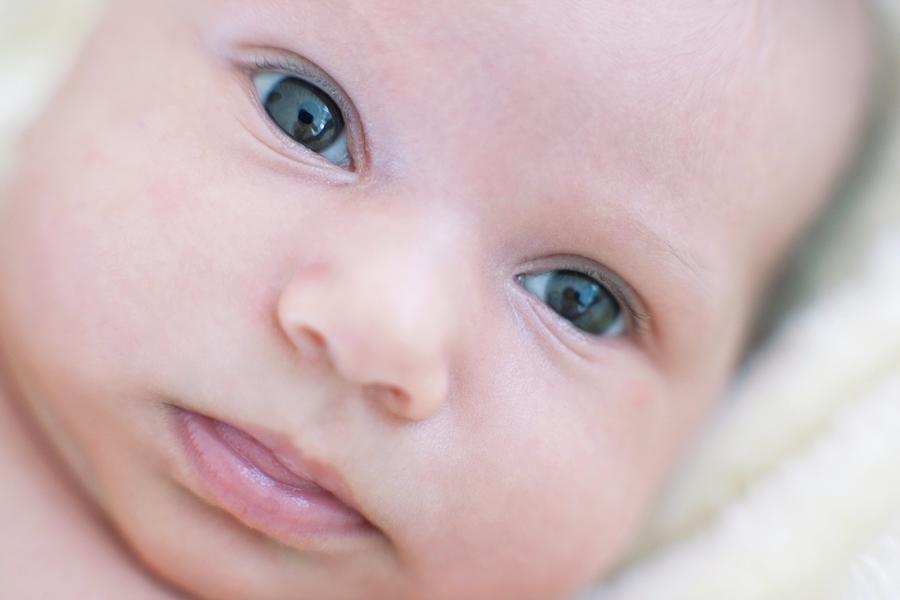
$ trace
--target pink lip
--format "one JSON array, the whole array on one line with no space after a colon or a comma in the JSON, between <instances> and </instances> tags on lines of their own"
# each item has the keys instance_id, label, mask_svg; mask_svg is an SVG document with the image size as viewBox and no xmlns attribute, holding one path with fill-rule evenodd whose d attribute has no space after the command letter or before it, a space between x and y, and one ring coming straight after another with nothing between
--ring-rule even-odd
<instances>
[{"instance_id":1,"label":"pink lip","mask_svg":"<svg viewBox=\"0 0 900 600\"><path fill-rule=\"evenodd\" d=\"M175 429L205 490L214 502L247 525L286 545L301 549L320 550L334 549L359 538L372 536L378 530L353 506L349 491L338 473L326 465L300 456L295 450L288 457L244 431L233 426L190 411L175 409Z\"/></svg>"}]
</instances>

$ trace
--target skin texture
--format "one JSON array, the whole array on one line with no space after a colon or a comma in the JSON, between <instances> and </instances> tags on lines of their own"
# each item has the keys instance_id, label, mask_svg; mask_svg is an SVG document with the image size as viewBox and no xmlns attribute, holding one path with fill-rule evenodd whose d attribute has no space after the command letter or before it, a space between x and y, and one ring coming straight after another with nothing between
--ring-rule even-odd
<instances>
[{"instance_id":1,"label":"skin texture","mask_svg":"<svg viewBox=\"0 0 900 600\"><path fill-rule=\"evenodd\" d=\"M867 86L866 15L860 2L764 2L448 3L137 0L114 4L64 87L23 145L22 163L0 213L0 352L6 399L46 447L30 451L57 472L106 545L123 555L122 569L206 599L542 599L563 597L613 566L668 469L727 381L767 278L792 239L817 210L853 146ZM364 547L343 552L303 551L278 545L205 500L169 425L167 404L280 433L306 454L337 468L380 535ZM249 83L257 58L304 57L342 89L353 143L355 172L342 171L272 132ZM623 281L646 317L623 337L584 336L515 282L518 273L592 267Z\"/></svg>"}]
</instances>

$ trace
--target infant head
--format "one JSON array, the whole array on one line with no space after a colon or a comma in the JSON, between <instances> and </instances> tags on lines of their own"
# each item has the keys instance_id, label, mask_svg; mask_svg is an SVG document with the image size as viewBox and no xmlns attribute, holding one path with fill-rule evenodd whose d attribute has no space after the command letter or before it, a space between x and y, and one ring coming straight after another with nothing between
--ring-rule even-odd
<instances>
[{"instance_id":1,"label":"infant head","mask_svg":"<svg viewBox=\"0 0 900 600\"><path fill-rule=\"evenodd\" d=\"M63 88L23 143L21 165L0 216L0 348L11 396L27 407L78 480L147 568L196 597L215 599L545 599L565 596L614 564L670 464L729 377L769 272L824 199L851 150L866 96L866 12L861 2L461 2L134 0L114 3Z\"/></svg>"}]
</instances>

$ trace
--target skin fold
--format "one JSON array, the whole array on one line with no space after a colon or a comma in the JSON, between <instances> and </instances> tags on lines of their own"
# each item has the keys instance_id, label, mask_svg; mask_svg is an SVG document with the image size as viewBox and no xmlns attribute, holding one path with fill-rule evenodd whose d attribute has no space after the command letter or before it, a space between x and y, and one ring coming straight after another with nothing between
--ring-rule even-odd
<instances>
[{"instance_id":1,"label":"skin fold","mask_svg":"<svg viewBox=\"0 0 900 600\"><path fill-rule=\"evenodd\" d=\"M23 142L21 163L0 211L0 366L8 440L23 502L58 522L70 549L92 559L77 577L151 596L214 599L562 599L614 566L672 463L718 397L731 372L771 271L821 205L853 149L866 98L868 72L867 17L863 2L473 2L125 0L113 3L67 81ZM275 542L196 493L196 477L169 425L170 405L276 433L340 473L379 536L343 553L299 550ZM333 165L277 132L252 86L255 72L294 69L332 89L347 121L352 170ZM517 282L517 275L557 269L593 272L621 296L629 324L624 335L603 338L579 331ZM22 549L15 578L22 591L48 584L30 564L64 561L24 525L5 544Z\"/></svg>"}]
</instances>

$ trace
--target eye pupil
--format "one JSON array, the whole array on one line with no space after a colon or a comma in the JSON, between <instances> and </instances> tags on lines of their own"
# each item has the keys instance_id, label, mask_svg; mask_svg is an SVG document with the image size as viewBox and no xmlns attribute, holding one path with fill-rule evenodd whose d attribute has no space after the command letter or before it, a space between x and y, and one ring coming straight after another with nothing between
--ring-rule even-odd
<instances>
[{"instance_id":1,"label":"eye pupil","mask_svg":"<svg viewBox=\"0 0 900 600\"><path fill-rule=\"evenodd\" d=\"M582 318L598 301L602 302L600 285L582 274L572 271L556 271L550 277L547 288L548 292L547 300L551 307L563 316L573 321Z\"/></svg>"},{"instance_id":2,"label":"eye pupil","mask_svg":"<svg viewBox=\"0 0 900 600\"><path fill-rule=\"evenodd\" d=\"M285 77L275 85L264 100L265 108L268 114L280 128L298 142L317 152L326 151L340 136L344 128L343 118L337 106L323 91L307 82L295 77Z\"/></svg>"},{"instance_id":3,"label":"eye pupil","mask_svg":"<svg viewBox=\"0 0 900 600\"><path fill-rule=\"evenodd\" d=\"M550 293L550 301L557 305L556 309L564 316L571 319L579 318L593 304L599 290L597 286L582 280L574 282L567 280L559 282L551 278L551 285L563 290Z\"/></svg>"}]
</instances>

